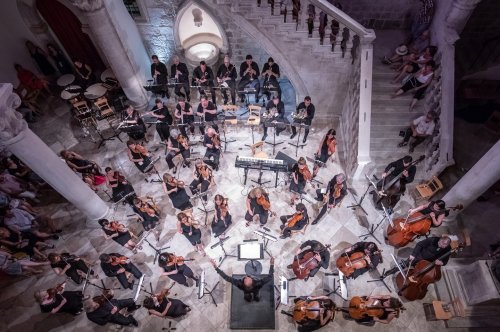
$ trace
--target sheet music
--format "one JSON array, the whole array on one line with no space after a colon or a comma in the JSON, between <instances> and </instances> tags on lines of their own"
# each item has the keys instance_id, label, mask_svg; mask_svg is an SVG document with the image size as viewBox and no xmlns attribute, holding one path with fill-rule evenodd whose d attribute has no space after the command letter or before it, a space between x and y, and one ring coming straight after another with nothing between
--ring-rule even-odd
<instances>
[{"instance_id":1,"label":"sheet music","mask_svg":"<svg viewBox=\"0 0 500 332\"><path fill-rule=\"evenodd\" d=\"M287 278L281 275L279 285L280 283L280 303L286 305L288 305L288 301L289 295L288 297L289 284Z\"/></svg>"},{"instance_id":2,"label":"sheet music","mask_svg":"<svg viewBox=\"0 0 500 332\"><path fill-rule=\"evenodd\" d=\"M263 257L261 256L262 250L261 251L262 245L261 243L246 243L244 244L240 244L240 249L239 253L240 255L239 259L262 259Z\"/></svg>"}]
</instances>

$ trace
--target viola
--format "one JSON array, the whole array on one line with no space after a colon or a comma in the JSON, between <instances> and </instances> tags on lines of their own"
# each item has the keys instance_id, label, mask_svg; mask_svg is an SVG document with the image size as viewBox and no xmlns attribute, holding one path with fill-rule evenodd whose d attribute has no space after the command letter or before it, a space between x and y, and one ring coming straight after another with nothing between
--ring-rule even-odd
<instances>
[{"instance_id":1,"label":"viola","mask_svg":"<svg viewBox=\"0 0 500 332\"><path fill-rule=\"evenodd\" d=\"M410 267L406 280L400 271L396 276L396 284L399 290L397 294L410 301L425 298L429 284L439 281L441 278L441 267L434 262L430 262L425 260L420 260L414 267ZM457 247L442 255L437 259L441 260L462 249L464 245L460 243Z\"/></svg>"},{"instance_id":2,"label":"viola","mask_svg":"<svg viewBox=\"0 0 500 332\"><path fill-rule=\"evenodd\" d=\"M109 224L110 231L111 230L117 232L122 232L122 233L127 231L126 226L122 224L117 222L118 221L111 221Z\"/></svg>"},{"instance_id":3,"label":"viola","mask_svg":"<svg viewBox=\"0 0 500 332\"><path fill-rule=\"evenodd\" d=\"M295 322L302 322L307 319L308 320L319 320L322 307L319 301L300 300L295 303L293 314L293 318Z\"/></svg>"},{"instance_id":4,"label":"viola","mask_svg":"<svg viewBox=\"0 0 500 332\"><path fill-rule=\"evenodd\" d=\"M303 213L301 212L297 212L287 221L286 226L287 227L294 227L296 223L300 221L303 217Z\"/></svg>"},{"instance_id":5,"label":"viola","mask_svg":"<svg viewBox=\"0 0 500 332\"><path fill-rule=\"evenodd\" d=\"M298 168L299 173L302 174L303 177L305 181L310 181L312 179L312 175L306 164L306 166L303 168Z\"/></svg>"},{"instance_id":6,"label":"viola","mask_svg":"<svg viewBox=\"0 0 500 332\"><path fill-rule=\"evenodd\" d=\"M347 277L349 277L353 274L355 270L366 268L369 264L368 261L369 257L363 252L355 252L349 255L342 255L337 259L336 264L337 268ZM376 253L380 253L382 250L375 252Z\"/></svg>"},{"instance_id":7,"label":"viola","mask_svg":"<svg viewBox=\"0 0 500 332\"><path fill-rule=\"evenodd\" d=\"M224 197L219 207L220 209L220 213L223 220L225 220L226 217L229 211L228 206L228 199Z\"/></svg>"},{"instance_id":8,"label":"viola","mask_svg":"<svg viewBox=\"0 0 500 332\"><path fill-rule=\"evenodd\" d=\"M219 149L221 144L219 135L215 134L212 138L212 142L214 147Z\"/></svg>"},{"instance_id":9,"label":"viola","mask_svg":"<svg viewBox=\"0 0 500 332\"><path fill-rule=\"evenodd\" d=\"M269 201L265 196L263 193L261 196L256 199L257 204L258 204L264 208L266 210L270 210L271 206L271 205Z\"/></svg>"},{"instance_id":10,"label":"viola","mask_svg":"<svg viewBox=\"0 0 500 332\"><path fill-rule=\"evenodd\" d=\"M292 269L297 279L304 279L309 276L310 271L318 267L320 263L315 257L316 253L312 251L306 253L300 261L297 257L292 264ZM331 246L327 244L323 250L326 250Z\"/></svg>"},{"instance_id":11,"label":"viola","mask_svg":"<svg viewBox=\"0 0 500 332\"><path fill-rule=\"evenodd\" d=\"M177 256L172 254L169 258L169 263L172 265L181 265L185 263L187 261L192 261L195 259L186 259L182 256Z\"/></svg>"},{"instance_id":12,"label":"viola","mask_svg":"<svg viewBox=\"0 0 500 332\"><path fill-rule=\"evenodd\" d=\"M123 265L128 264L128 257L124 256L111 256L111 265L115 266L119 265Z\"/></svg>"},{"instance_id":13,"label":"viola","mask_svg":"<svg viewBox=\"0 0 500 332\"><path fill-rule=\"evenodd\" d=\"M47 289L47 294L48 292L49 296L51 299L55 298L56 294L61 293L64 289L65 282L58 284L55 287Z\"/></svg>"},{"instance_id":14,"label":"viola","mask_svg":"<svg viewBox=\"0 0 500 332\"><path fill-rule=\"evenodd\" d=\"M101 306L106 302L107 302L114 297L114 294L112 290L104 289L101 295L96 296L92 298L93 302L95 302L99 304L99 306Z\"/></svg>"},{"instance_id":15,"label":"viola","mask_svg":"<svg viewBox=\"0 0 500 332\"><path fill-rule=\"evenodd\" d=\"M125 177L118 171L114 171L113 176L113 178L117 180L118 182L122 182L126 181Z\"/></svg>"},{"instance_id":16,"label":"viola","mask_svg":"<svg viewBox=\"0 0 500 332\"><path fill-rule=\"evenodd\" d=\"M197 167L197 170L199 174L200 174L203 179L204 180L208 181L210 176L210 172L209 168L205 165L201 165L200 167Z\"/></svg>"}]
</instances>

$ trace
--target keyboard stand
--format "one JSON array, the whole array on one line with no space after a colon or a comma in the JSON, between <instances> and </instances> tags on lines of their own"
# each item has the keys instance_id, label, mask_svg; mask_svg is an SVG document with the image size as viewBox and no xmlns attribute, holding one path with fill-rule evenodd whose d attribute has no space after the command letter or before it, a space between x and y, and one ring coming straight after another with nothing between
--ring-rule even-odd
<instances>
[{"instance_id":1,"label":"keyboard stand","mask_svg":"<svg viewBox=\"0 0 500 332\"><path fill-rule=\"evenodd\" d=\"M259 172L259 176L257 181L253 180L250 180L253 182L259 185L259 186L263 186L262 185L270 182L272 181L268 181L262 182L262 176L263 172L262 168L262 164L260 164Z\"/></svg>"}]
</instances>

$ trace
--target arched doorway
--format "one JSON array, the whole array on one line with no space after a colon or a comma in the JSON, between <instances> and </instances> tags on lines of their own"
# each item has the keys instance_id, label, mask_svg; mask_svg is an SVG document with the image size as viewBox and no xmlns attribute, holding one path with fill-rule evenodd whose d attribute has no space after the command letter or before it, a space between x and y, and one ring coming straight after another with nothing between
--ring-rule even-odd
<instances>
[{"instance_id":1,"label":"arched doorway","mask_svg":"<svg viewBox=\"0 0 500 332\"><path fill-rule=\"evenodd\" d=\"M82 31L82 24L76 15L69 9L58 1L50 0L36 0L36 7L42 16L48 24L72 60L79 59L88 64L92 67L94 71L101 71L106 68L101 59L95 47L87 34Z\"/></svg>"}]
</instances>

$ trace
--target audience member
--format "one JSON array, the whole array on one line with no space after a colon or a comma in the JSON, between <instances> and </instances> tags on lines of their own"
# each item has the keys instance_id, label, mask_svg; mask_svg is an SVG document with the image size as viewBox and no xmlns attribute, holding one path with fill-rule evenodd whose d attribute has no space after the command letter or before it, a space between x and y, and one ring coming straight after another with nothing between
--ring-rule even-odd
<instances>
[{"instance_id":1,"label":"audience member","mask_svg":"<svg viewBox=\"0 0 500 332\"><path fill-rule=\"evenodd\" d=\"M416 146L423 142L426 138L432 135L434 131L435 123L434 123L437 118L437 112L431 111L426 114L428 115L423 115L411 122L410 126L405 130L402 142L398 144L398 147L403 147L409 144L410 139L412 140L409 149L409 153L413 152Z\"/></svg>"}]
</instances>

